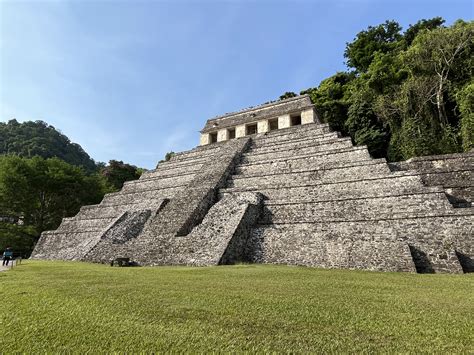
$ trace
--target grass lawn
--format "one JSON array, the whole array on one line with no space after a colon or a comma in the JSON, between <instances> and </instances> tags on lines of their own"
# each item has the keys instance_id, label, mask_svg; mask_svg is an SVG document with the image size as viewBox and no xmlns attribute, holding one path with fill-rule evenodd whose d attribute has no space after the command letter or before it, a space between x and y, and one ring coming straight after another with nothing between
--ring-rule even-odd
<instances>
[{"instance_id":1,"label":"grass lawn","mask_svg":"<svg viewBox=\"0 0 474 355\"><path fill-rule=\"evenodd\" d=\"M237 352L243 351L306 352L423 352L474 353L474 275L427 275L315 269L310 268L264 265L246 265L199 268L177 267L162 267L112 268L108 266L83 263L25 261L13 271L0 273L0 352L88 352L92 353L117 351L124 352L153 351L208 352L212 351Z\"/></svg>"}]
</instances>

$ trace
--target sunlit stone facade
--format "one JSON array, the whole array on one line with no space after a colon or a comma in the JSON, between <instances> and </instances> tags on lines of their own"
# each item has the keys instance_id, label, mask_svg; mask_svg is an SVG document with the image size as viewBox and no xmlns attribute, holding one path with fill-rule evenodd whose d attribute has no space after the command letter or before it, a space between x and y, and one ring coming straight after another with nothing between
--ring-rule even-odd
<instances>
[{"instance_id":1,"label":"sunlit stone facade","mask_svg":"<svg viewBox=\"0 0 474 355\"><path fill-rule=\"evenodd\" d=\"M256 107L250 108L237 112L224 115L208 120L204 128L201 132L200 145L204 145L257 134L263 134L276 129L283 129L295 126L319 122L315 108L308 95L303 95L292 98L261 105Z\"/></svg>"}]
</instances>

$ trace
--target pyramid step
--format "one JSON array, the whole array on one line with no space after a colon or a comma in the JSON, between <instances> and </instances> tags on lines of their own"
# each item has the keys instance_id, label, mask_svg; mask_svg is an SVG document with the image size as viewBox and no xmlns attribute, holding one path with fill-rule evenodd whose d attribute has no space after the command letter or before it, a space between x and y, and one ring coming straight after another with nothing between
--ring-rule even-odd
<instances>
[{"instance_id":1,"label":"pyramid step","mask_svg":"<svg viewBox=\"0 0 474 355\"><path fill-rule=\"evenodd\" d=\"M278 159L273 159L269 161L264 161L248 162L242 161L235 170L238 171L257 171L261 169L266 172L267 168L275 167L275 169L282 168L307 166L316 168L320 166L324 166L326 163L330 164L335 161L344 161L349 162L354 161L364 161L372 159L365 146L357 146L355 147L340 149L328 152L324 152L302 155L296 155L290 158L286 157Z\"/></svg>"},{"instance_id":2,"label":"pyramid step","mask_svg":"<svg viewBox=\"0 0 474 355\"><path fill-rule=\"evenodd\" d=\"M301 156L316 155L314 154L324 153L328 154L332 152L336 152L342 149L346 149L354 148L350 140L342 140L337 142L332 142L328 144L316 144L298 148L286 150L272 151L260 153L256 153L250 152L243 155L241 162L244 163L251 163L269 161L274 161L286 159L286 160L291 159L295 157Z\"/></svg>"},{"instance_id":3,"label":"pyramid step","mask_svg":"<svg viewBox=\"0 0 474 355\"><path fill-rule=\"evenodd\" d=\"M331 150L345 148L349 148L353 146L350 138L333 138L324 141L310 140L305 140L294 145L288 144L280 144L269 148L263 147L252 149L244 154L244 156L253 156L264 155L268 153L272 153L283 154L287 153L292 154L305 154L305 149L309 149L309 153L316 152L322 152L327 150Z\"/></svg>"},{"instance_id":4,"label":"pyramid step","mask_svg":"<svg viewBox=\"0 0 474 355\"><path fill-rule=\"evenodd\" d=\"M257 184L253 185L247 184L241 184L246 186L236 187L231 186L233 180L229 180L226 188L219 189L221 193L236 193L250 191L268 191L276 189L305 188L304 187L311 189L325 187L331 185L340 186L344 187L347 184L361 182L370 184L373 181L377 181L387 179L397 179L403 177L414 177L420 181L420 188L427 189L440 189L441 187L432 186L430 187L424 186L418 174L413 172L392 172L388 174L384 172L380 174L372 174L368 176L360 177L353 177L349 176L332 182L330 179L320 180L309 180L302 183L294 182L286 184L277 185L273 184ZM443 189L445 193L447 191Z\"/></svg>"},{"instance_id":5,"label":"pyramid step","mask_svg":"<svg viewBox=\"0 0 474 355\"><path fill-rule=\"evenodd\" d=\"M139 210L150 209L154 210L160 207L164 199L155 199L151 200L143 201L127 203L111 204L102 204L93 209L83 210L76 216L76 219L88 219L95 218L99 216L103 218L108 218L117 217L126 211L134 211Z\"/></svg>"},{"instance_id":6,"label":"pyramid step","mask_svg":"<svg viewBox=\"0 0 474 355\"><path fill-rule=\"evenodd\" d=\"M243 166L240 166L235 169L235 175L239 177L249 177L267 175L272 175L290 173L297 173L318 170L324 170L349 167L356 166L369 165L380 162L381 163L386 163L385 159L369 159L363 160L341 159L314 159L307 158L305 159L301 159L295 162L291 161L287 161L274 163L266 163Z\"/></svg>"},{"instance_id":7,"label":"pyramid step","mask_svg":"<svg viewBox=\"0 0 474 355\"><path fill-rule=\"evenodd\" d=\"M208 157L200 157L198 158L192 158L188 160L178 161L171 160L167 161L161 162L157 165L157 170L163 171L164 170L172 170L176 168L181 167L191 166L197 164L202 164L208 161Z\"/></svg>"},{"instance_id":8,"label":"pyramid step","mask_svg":"<svg viewBox=\"0 0 474 355\"><path fill-rule=\"evenodd\" d=\"M156 169L149 171L143 173L141 177L142 180L149 179L166 177L177 176L188 173L194 172L194 173L198 172L201 168L204 163L200 162L199 163L182 166L178 166L173 168L165 169Z\"/></svg>"},{"instance_id":9,"label":"pyramid step","mask_svg":"<svg viewBox=\"0 0 474 355\"><path fill-rule=\"evenodd\" d=\"M155 189L171 188L185 185L192 181L195 175L194 172L190 174L184 174L178 177L169 177L153 179L138 180L125 182L122 189L122 192L129 192L142 190Z\"/></svg>"},{"instance_id":10,"label":"pyramid step","mask_svg":"<svg viewBox=\"0 0 474 355\"><path fill-rule=\"evenodd\" d=\"M394 170L407 170L418 169L427 172L432 172L436 171L440 172L447 171L445 172L460 170L474 170L474 151L469 152L432 156L416 157L406 161L396 162L390 164Z\"/></svg>"},{"instance_id":11,"label":"pyramid step","mask_svg":"<svg viewBox=\"0 0 474 355\"><path fill-rule=\"evenodd\" d=\"M328 267L344 267L370 269L370 265L381 265L380 270L387 271L401 271L396 268L406 264L411 255L405 251L405 262L399 257L393 258L393 254L384 250L383 246L395 243L401 243L407 246L418 246L425 251L433 268L434 272L446 272L457 273L462 272L461 266L453 250L464 250L464 255L471 256L473 250L469 248L468 238L472 237L462 225L468 219L474 223L474 216L448 216L446 217L434 217L372 221L333 222L330 226L323 222L271 225L258 227L254 229L248 242L250 250L257 250L251 257L252 261ZM375 251L380 253L377 258L370 255ZM344 263L338 263L342 259Z\"/></svg>"},{"instance_id":12,"label":"pyramid step","mask_svg":"<svg viewBox=\"0 0 474 355\"><path fill-rule=\"evenodd\" d=\"M336 135L331 134L332 136L321 138L312 138L314 137L294 141L280 142L277 144L272 144L258 147L254 145L251 149L247 154L260 154L268 152L275 152L291 150L303 148L318 145L327 144L344 141L350 141L350 138L341 138Z\"/></svg>"},{"instance_id":13,"label":"pyramid step","mask_svg":"<svg viewBox=\"0 0 474 355\"><path fill-rule=\"evenodd\" d=\"M302 138L307 137L312 135L316 135L328 133L332 132L328 124L318 124L308 124L299 126L295 126L287 128L276 130L256 135L254 139L255 141L259 141L263 144L267 144L271 142L282 141Z\"/></svg>"},{"instance_id":14,"label":"pyramid step","mask_svg":"<svg viewBox=\"0 0 474 355\"><path fill-rule=\"evenodd\" d=\"M268 140L264 138L258 138L258 137L253 140L252 147L255 148L274 147L282 145L290 144L294 144L301 143L307 141L322 141L330 139L342 138L339 132L330 132L326 133L313 134L306 136L292 139Z\"/></svg>"},{"instance_id":15,"label":"pyramid step","mask_svg":"<svg viewBox=\"0 0 474 355\"><path fill-rule=\"evenodd\" d=\"M192 171L188 170L181 173L177 173L173 172L172 174L162 173L151 176L150 175L144 176L142 175L139 179L130 181L128 181L132 184L136 184L142 182L148 182L160 180L171 179L180 179L185 175L190 175L195 176L196 172L197 171Z\"/></svg>"},{"instance_id":16,"label":"pyramid step","mask_svg":"<svg viewBox=\"0 0 474 355\"><path fill-rule=\"evenodd\" d=\"M133 191L125 192L122 191L113 193L106 194L102 200L101 205L108 204L132 203L139 201L144 201L158 199L162 199L166 198L170 199L185 188L188 185L182 185L168 188L156 189L137 189Z\"/></svg>"},{"instance_id":17,"label":"pyramid step","mask_svg":"<svg viewBox=\"0 0 474 355\"><path fill-rule=\"evenodd\" d=\"M43 232L41 237L34 250L32 257L36 259L74 260L81 260L84 253L94 246L97 239L100 236L100 232L92 231L77 231L61 232L57 230L55 231L47 231ZM54 249L54 253L50 252Z\"/></svg>"},{"instance_id":18,"label":"pyramid step","mask_svg":"<svg viewBox=\"0 0 474 355\"><path fill-rule=\"evenodd\" d=\"M283 233L281 229L274 227L261 227L253 230L248 242L253 248L249 248L250 251L248 257L251 262L293 265L301 265L322 268L334 268L357 269L377 271L406 272L417 272L411 256L408 244L395 240L385 240L376 235L372 238L357 239L344 235L332 233L328 230L306 231L301 231L291 228L296 225L290 225Z\"/></svg>"},{"instance_id":19,"label":"pyramid step","mask_svg":"<svg viewBox=\"0 0 474 355\"><path fill-rule=\"evenodd\" d=\"M445 192L441 187L426 187L422 185L420 178L416 175L400 176L392 174L380 177L372 177L367 180L360 180L319 185L289 186L278 186L258 189L269 201L276 202L282 201L305 202L311 202L337 200L342 200L354 198L366 198L386 196L395 196L407 194L414 194L426 191L433 192ZM255 190L251 188L228 188L219 190L222 196L229 193L236 193Z\"/></svg>"},{"instance_id":20,"label":"pyramid step","mask_svg":"<svg viewBox=\"0 0 474 355\"><path fill-rule=\"evenodd\" d=\"M229 141L220 141L222 142L217 142L210 144L204 145L200 145L192 149L186 151L178 152L173 155L173 157L179 157L186 154L196 152L204 152L202 153L209 152L214 152L218 150L223 147L225 147L228 142Z\"/></svg>"},{"instance_id":21,"label":"pyramid step","mask_svg":"<svg viewBox=\"0 0 474 355\"><path fill-rule=\"evenodd\" d=\"M337 223L341 226L333 230L320 225L310 224L292 224L260 227L253 230L249 239L248 244L255 247L248 249L257 251L249 255L250 261L264 263L281 263L293 265L302 265L327 268L340 268L391 271L400 271L417 272L410 251L409 244L401 238L393 238L380 228L372 228L381 226L399 231L400 229L385 223L375 224L370 221L366 222ZM437 271L460 272L459 264L452 260L452 251L450 251L449 263L438 262L439 257L433 257L432 261L436 266ZM443 250L441 254L448 254ZM364 232L370 230L368 234Z\"/></svg>"},{"instance_id":22,"label":"pyramid step","mask_svg":"<svg viewBox=\"0 0 474 355\"><path fill-rule=\"evenodd\" d=\"M207 149L197 148L194 150L182 153L176 154L171 157L170 162L176 162L193 161L194 159L207 158L217 153L222 149L222 145L215 146L211 145L209 146L213 148L211 149Z\"/></svg>"},{"instance_id":23,"label":"pyramid step","mask_svg":"<svg viewBox=\"0 0 474 355\"><path fill-rule=\"evenodd\" d=\"M312 170L303 172L253 176L249 177L234 174L228 182L228 187L256 187L263 188L281 186L290 186L313 185L346 181L360 180L367 176L375 175L380 176L394 174L390 172L385 162L375 161L367 161L367 164L362 165L358 165L340 168L333 168L322 170Z\"/></svg>"},{"instance_id":24,"label":"pyramid step","mask_svg":"<svg viewBox=\"0 0 474 355\"><path fill-rule=\"evenodd\" d=\"M319 221L323 221L329 223L333 222L371 220L375 221L389 219L412 218L432 216L461 215L468 215L473 214L473 210L467 210L453 209L442 192L434 193L429 192L420 194L410 195L389 196L331 201L317 202L295 203L288 201L279 203L267 202L260 223L265 224L292 223L314 223Z\"/></svg>"},{"instance_id":25,"label":"pyramid step","mask_svg":"<svg viewBox=\"0 0 474 355\"><path fill-rule=\"evenodd\" d=\"M100 217L88 219L71 219L63 220L60 226L56 231L61 233L78 232L99 232L106 227L115 220L116 216L112 217L108 217L104 218Z\"/></svg>"},{"instance_id":26,"label":"pyramid step","mask_svg":"<svg viewBox=\"0 0 474 355\"><path fill-rule=\"evenodd\" d=\"M442 185L448 188L455 188L474 187L474 167L470 170L462 170L446 172L432 172L434 173L419 172L425 184L430 185Z\"/></svg>"}]
</instances>

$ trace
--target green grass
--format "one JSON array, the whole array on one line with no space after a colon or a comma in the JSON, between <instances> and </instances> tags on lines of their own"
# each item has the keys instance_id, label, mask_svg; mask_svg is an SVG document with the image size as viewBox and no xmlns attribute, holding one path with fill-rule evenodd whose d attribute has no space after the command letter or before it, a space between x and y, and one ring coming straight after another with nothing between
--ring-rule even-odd
<instances>
[{"instance_id":1,"label":"green grass","mask_svg":"<svg viewBox=\"0 0 474 355\"><path fill-rule=\"evenodd\" d=\"M246 265L199 268L178 267L140 268L113 268L103 265L69 262L26 262L12 271L0 273L0 352L112 352L167 351L208 352L212 351L235 352L247 351L302 352L418 352L473 353L474 275L427 275L315 269L309 268L265 265Z\"/></svg>"}]
</instances>

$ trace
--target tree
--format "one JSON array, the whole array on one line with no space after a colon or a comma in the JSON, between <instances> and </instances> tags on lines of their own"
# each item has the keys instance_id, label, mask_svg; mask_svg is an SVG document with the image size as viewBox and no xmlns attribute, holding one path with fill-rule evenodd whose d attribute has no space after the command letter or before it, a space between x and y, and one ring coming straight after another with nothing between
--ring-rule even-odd
<instances>
[{"instance_id":1,"label":"tree","mask_svg":"<svg viewBox=\"0 0 474 355\"><path fill-rule=\"evenodd\" d=\"M280 99L278 100L282 100L295 97L298 96L296 93L292 92L286 92L278 98Z\"/></svg>"},{"instance_id":2,"label":"tree","mask_svg":"<svg viewBox=\"0 0 474 355\"><path fill-rule=\"evenodd\" d=\"M353 139L354 143L358 145L367 145L368 149L372 156L378 158L386 156L387 142L388 133L374 112L370 103L364 100L357 100L349 107L347 120L345 124L348 132Z\"/></svg>"},{"instance_id":3,"label":"tree","mask_svg":"<svg viewBox=\"0 0 474 355\"><path fill-rule=\"evenodd\" d=\"M104 183L99 175L88 175L80 168L69 164L57 158L51 158L47 159L36 157L29 159L16 156L0 156L0 216L13 217L14 220L21 221L22 225L31 227L30 232L34 231L36 238L44 230L57 228L63 217L76 215L82 205L99 203L104 194Z\"/></svg>"},{"instance_id":4,"label":"tree","mask_svg":"<svg viewBox=\"0 0 474 355\"><path fill-rule=\"evenodd\" d=\"M376 52L372 61L366 72L360 75L358 79L360 83L359 88L354 88L358 91L365 91L372 90L371 99L378 95L390 93L397 90L397 87L408 77L409 73L402 63L400 56L392 53L384 53Z\"/></svg>"},{"instance_id":5,"label":"tree","mask_svg":"<svg viewBox=\"0 0 474 355\"><path fill-rule=\"evenodd\" d=\"M459 20L455 25L449 28L436 28L432 30L423 30L415 39L410 47L406 52L404 56L404 62L410 70L414 76L427 76L431 77L430 84L430 93L429 100L436 104L438 119L442 124L447 125L449 121L445 103L445 94L449 90L450 82L454 79L464 78L464 81L472 76L474 47L474 22L468 23Z\"/></svg>"},{"instance_id":6,"label":"tree","mask_svg":"<svg viewBox=\"0 0 474 355\"><path fill-rule=\"evenodd\" d=\"M20 249L26 252L32 248L32 244L44 230L56 229L61 222L62 218L77 214L81 206L100 202L106 190L107 184L99 174L87 175L81 168L69 164L57 158L44 159L40 157L26 158L9 155L0 157L0 245L9 244L16 249Z\"/></svg>"},{"instance_id":7,"label":"tree","mask_svg":"<svg viewBox=\"0 0 474 355\"><path fill-rule=\"evenodd\" d=\"M432 30L440 27L444 24L445 20L440 17L436 17L427 20L423 19L419 21L414 25L410 25L403 35L405 44L405 48L409 47L419 32L423 30Z\"/></svg>"},{"instance_id":8,"label":"tree","mask_svg":"<svg viewBox=\"0 0 474 355\"><path fill-rule=\"evenodd\" d=\"M73 165L81 166L87 171L91 173L97 171L96 163L90 157L82 148L80 145L71 142L68 138L53 127L42 121L29 121L20 123L14 119L4 123L0 122L0 155L13 154L28 158L35 156L39 156L44 158L57 157Z\"/></svg>"},{"instance_id":9,"label":"tree","mask_svg":"<svg viewBox=\"0 0 474 355\"><path fill-rule=\"evenodd\" d=\"M472 81L462 88L457 94L457 100L461 117L460 129L461 131L462 144L464 151L468 151L474 148L474 80L470 80Z\"/></svg>"},{"instance_id":10,"label":"tree","mask_svg":"<svg viewBox=\"0 0 474 355\"><path fill-rule=\"evenodd\" d=\"M339 72L335 75L322 81L317 88L311 88L301 92L303 94L309 94L310 98L317 108L322 121L329 124L331 128L338 131L345 132L345 127L344 123L347 118L347 112L349 105L348 98L350 94L348 90L349 86L348 84L354 79L354 75L350 73Z\"/></svg>"},{"instance_id":11,"label":"tree","mask_svg":"<svg viewBox=\"0 0 474 355\"><path fill-rule=\"evenodd\" d=\"M156 167L157 168L159 167L157 166L161 163L169 161L173 156L175 156L176 153L172 151L166 153L164 159L159 161Z\"/></svg>"},{"instance_id":12,"label":"tree","mask_svg":"<svg viewBox=\"0 0 474 355\"><path fill-rule=\"evenodd\" d=\"M172 151L166 153L164 161L168 161L174 156L175 156L176 153Z\"/></svg>"},{"instance_id":13,"label":"tree","mask_svg":"<svg viewBox=\"0 0 474 355\"><path fill-rule=\"evenodd\" d=\"M99 172L113 188L115 191L120 190L125 182L139 179L143 170L138 168L135 166L127 164L122 161L110 160L108 165Z\"/></svg>"},{"instance_id":14,"label":"tree","mask_svg":"<svg viewBox=\"0 0 474 355\"><path fill-rule=\"evenodd\" d=\"M28 257L31 253L34 247L35 242L37 238L37 233L33 226L26 226L22 225L14 224L4 221L0 221L0 250L4 250L8 247L12 247L16 255L20 255L23 257Z\"/></svg>"},{"instance_id":15,"label":"tree","mask_svg":"<svg viewBox=\"0 0 474 355\"><path fill-rule=\"evenodd\" d=\"M369 26L367 30L359 32L353 42L346 44L344 55L347 65L360 73L367 71L376 53L389 53L396 49L398 42L402 37L400 33L401 27L396 21L386 21L385 23L374 27Z\"/></svg>"}]
</instances>

